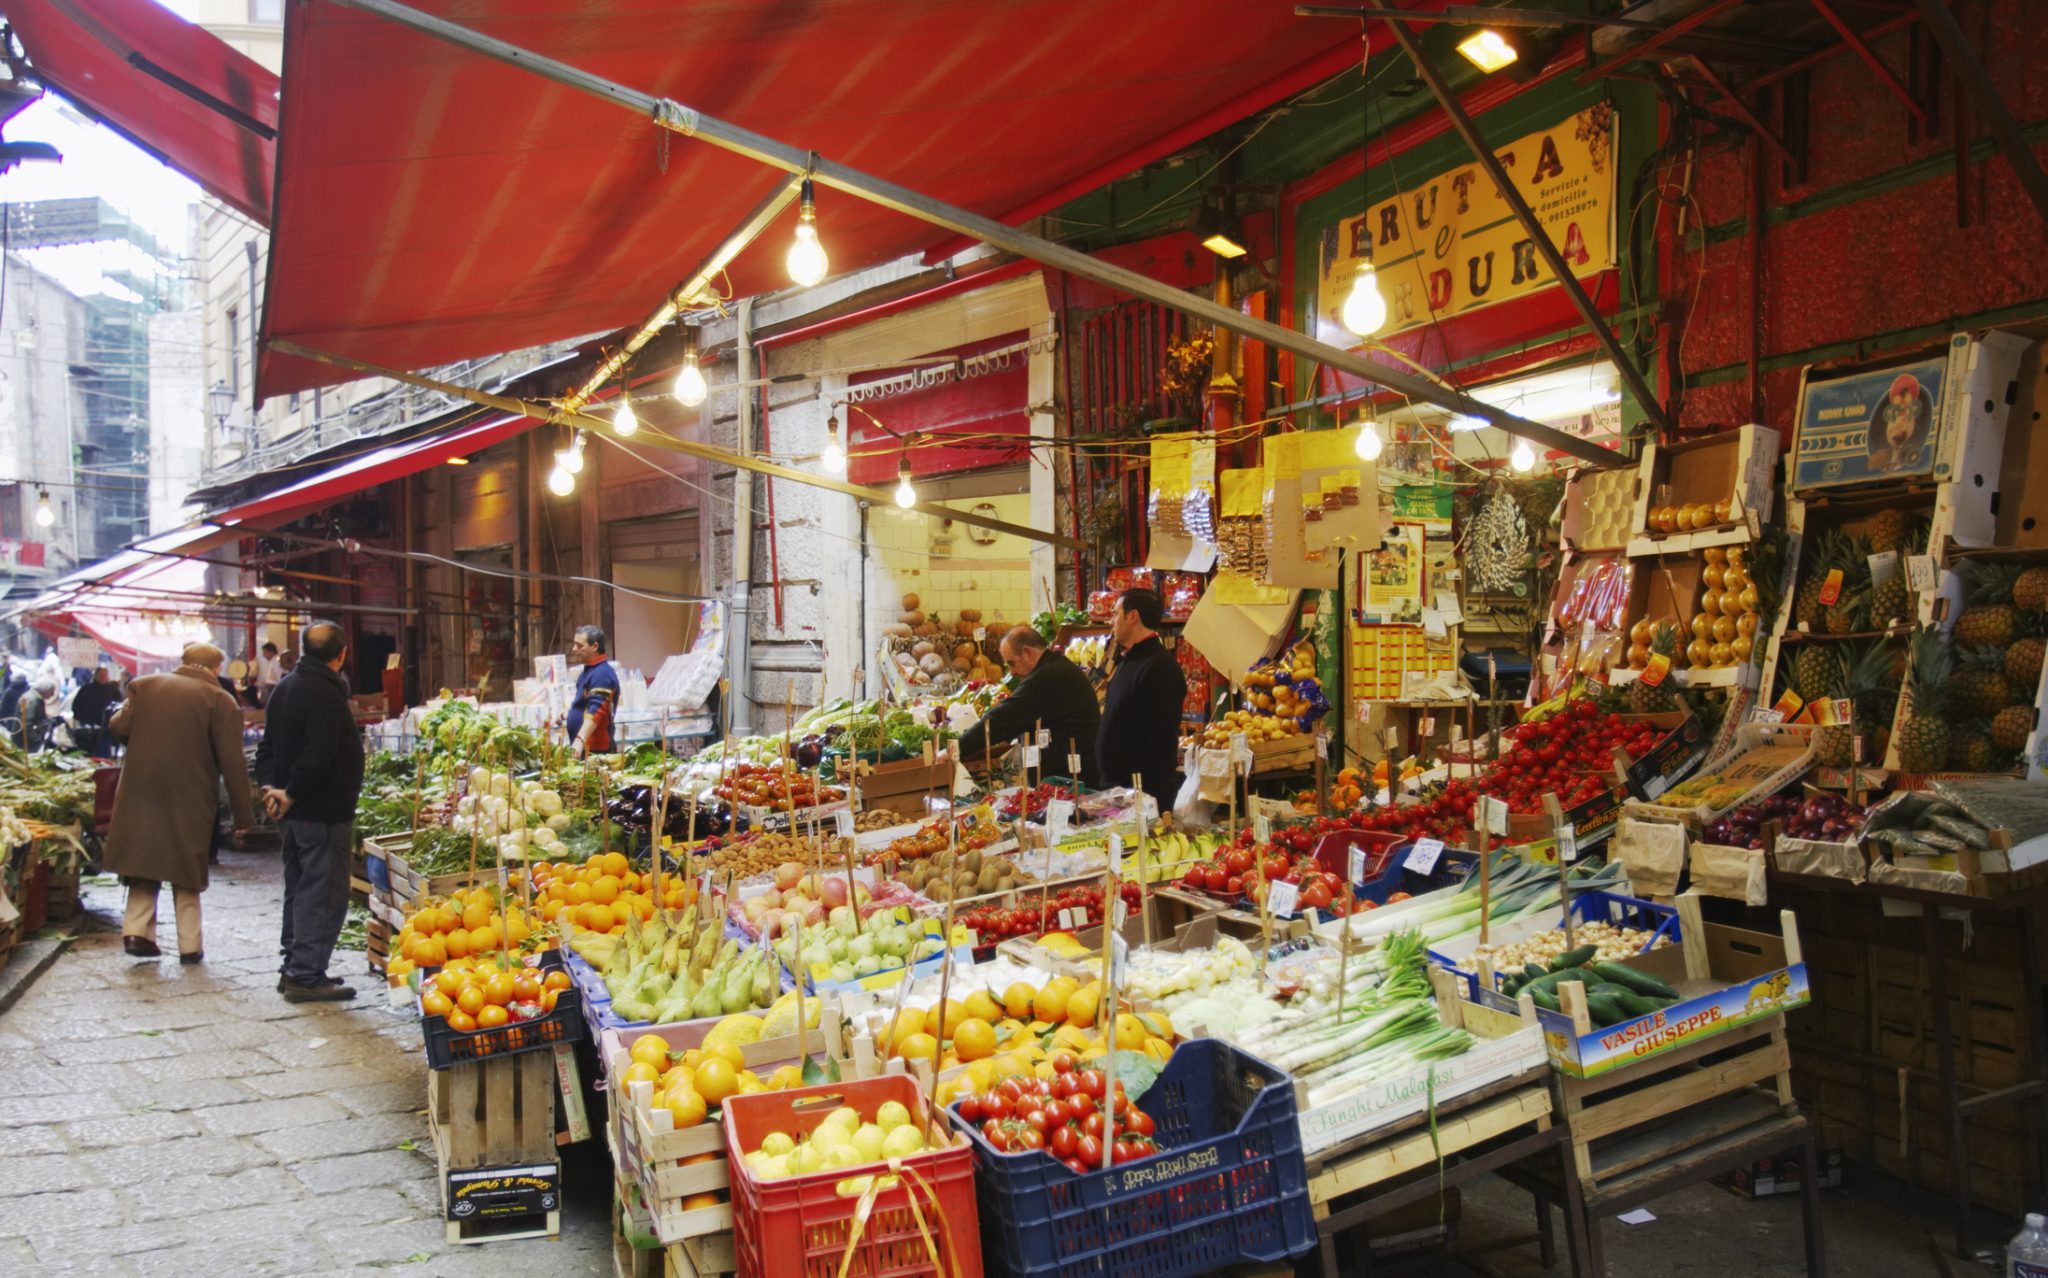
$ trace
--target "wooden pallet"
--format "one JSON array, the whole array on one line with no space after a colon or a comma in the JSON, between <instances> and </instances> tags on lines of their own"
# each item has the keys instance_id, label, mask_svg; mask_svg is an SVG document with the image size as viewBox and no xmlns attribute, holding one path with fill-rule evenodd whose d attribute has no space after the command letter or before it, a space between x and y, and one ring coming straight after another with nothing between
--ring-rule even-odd
<instances>
[{"instance_id":1,"label":"wooden pallet","mask_svg":"<svg viewBox=\"0 0 2048 1278\"><path fill-rule=\"evenodd\" d=\"M451 1178L472 1172L546 1165L558 1168L556 1135L556 1077L552 1052L527 1052L512 1056L462 1064L428 1074L428 1111L445 1211L451 1195ZM560 1235L560 1213L558 1208L513 1216L447 1221L447 1237L451 1245Z\"/></svg>"}]
</instances>

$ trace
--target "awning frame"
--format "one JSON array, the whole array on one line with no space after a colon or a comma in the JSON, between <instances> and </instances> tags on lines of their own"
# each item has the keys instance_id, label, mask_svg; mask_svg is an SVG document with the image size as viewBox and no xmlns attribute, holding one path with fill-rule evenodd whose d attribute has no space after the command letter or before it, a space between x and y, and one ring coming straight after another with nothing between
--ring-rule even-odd
<instances>
[{"instance_id":1,"label":"awning frame","mask_svg":"<svg viewBox=\"0 0 2048 1278\"><path fill-rule=\"evenodd\" d=\"M671 99L660 98L391 0L334 0L342 6L368 12L638 113L661 128L692 138L887 208L1168 308L1457 413L1480 420L1541 447L1562 452L1605 470L1630 464L1629 459L1577 437L1491 406L1429 379L1366 358L1278 324L1256 318L1010 226L744 128ZM390 376L390 371L272 338L270 349ZM833 488L816 476L776 466L776 477Z\"/></svg>"}]
</instances>

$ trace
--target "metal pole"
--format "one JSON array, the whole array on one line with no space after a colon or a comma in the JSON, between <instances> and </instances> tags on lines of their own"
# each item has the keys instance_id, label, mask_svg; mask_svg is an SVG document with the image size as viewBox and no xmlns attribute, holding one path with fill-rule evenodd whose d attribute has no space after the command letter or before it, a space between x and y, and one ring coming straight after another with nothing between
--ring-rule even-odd
<instances>
[{"instance_id":1,"label":"metal pole","mask_svg":"<svg viewBox=\"0 0 2048 1278\"><path fill-rule=\"evenodd\" d=\"M729 679L733 700L732 729L743 737L753 735L751 668L751 582L754 523L753 473L739 468L734 476L732 618L727 637ZM750 454L756 434L754 396L745 384L752 380L754 363L752 334L753 298L740 299L736 313L738 401L736 452L742 455Z\"/></svg>"},{"instance_id":2,"label":"metal pole","mask_svg":"<svg viewBox=\"0 0 2048 1278\"><path fill-rule=\"evenodd\" d=\"M1395 20L1387 25L1482 168L1485 170L1564 291L1618 369L1639 404L1662 434L1672 429L1661 402L1559 252L1551 238L1439 71L1404 23Z\"/></svg>"},{"instance_id":3,"label":"metal pole","mask_svg":"<svg viewBox=\"0 0 2048 1278\"><path fill-rule=\"evenodd\" d=\"M503 396L299 345L286 339L271 339L268 346L280 352L430 389L503 411L611 436L609 423L587 413L564 413L550 404ZM708 461L856 497L870 503L893 502L893 496L880 490L831 479L724 449L650 432L636 437L636 441ZM1081 549L1079 541L1053 533L982 516L963 509L922 500L910 508L922 513L1068 549Z\"/></svg>"},{"instance_id":4,"label":"metal pole","mask_svg":"<svg viewBox=\"0 0 2048 1278\"><path fill-rule=\"evenodd\" d=\"M1952 13L1941 0L1914 0L1925 23L1954 65L1957 76L1985 117L1998 144L2042 218L2048 219L2048 178L2011 113Z\"/></svg>"},{"instance_id":5,"label":"metal pole","mask_svg":"<svg viewBox=\"0 0 2048 1278\"><path fill-rule=\"evenodd\" d=\"M1571 455L1603 469L1633 465L1631 459L1569 434L1517 416L1421 376L1362 357L1277 324L1253 318L1145 276L775 140L675 102L639 91L390 0L335 0L345 6L372 13L650 117L657 125L794 174L809 174L816 183L952 231L1248 337L1460 415L1476 418L1539 446ZM1655 400L1638 396L1654 410Z\"/></svg>"}]
</instances>

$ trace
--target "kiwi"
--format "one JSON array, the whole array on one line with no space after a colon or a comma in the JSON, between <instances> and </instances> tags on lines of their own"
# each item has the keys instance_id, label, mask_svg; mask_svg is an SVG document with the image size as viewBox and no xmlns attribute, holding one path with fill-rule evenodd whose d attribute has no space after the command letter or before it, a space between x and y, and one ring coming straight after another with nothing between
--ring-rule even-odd
<instances>
[{"instance_id":1,"label":"kiwi","mask_svg":"<svg viewBox=\"0 0 2048 1278\"><path fill-rule=\"evenodd\" d=\"M994 864L981 866L976 886L979 893L985 894L996 891L1002 877Z\"/></svg>"},{"instance_id":2,"label":"kiwi","mask_svg":"<svg viewBox=\"0 0 2048 1278\"><path fill-rule=\"evenodd\" d=\"M963 862L964 868L971 873L980 873L984 860L982 852L978 849L971 849L965 855Z\"/></svg>"},{"instance_id":3,"label":"kiwi","mask_svg":"<svg viewBox=\"0 0 2048 1278\"><path fill-rule=\"evenodd\" d=\"M942 902L951 900L954 894L950 883L943 880L935 880L923 890L923 895L932 900Z\"/></svg>"},{"instance_id":4,"label":"kiwi","mask_svg":"<svg viewBox=\"0 0 2048 1278\"><path fill-rule=\"evenodd\" d=\"M1000 892L1005 892L1013 890L1017 884L1015 878L1009 874L1002 874L997 881L996 890Z\"/></svg>"}]
</instances>

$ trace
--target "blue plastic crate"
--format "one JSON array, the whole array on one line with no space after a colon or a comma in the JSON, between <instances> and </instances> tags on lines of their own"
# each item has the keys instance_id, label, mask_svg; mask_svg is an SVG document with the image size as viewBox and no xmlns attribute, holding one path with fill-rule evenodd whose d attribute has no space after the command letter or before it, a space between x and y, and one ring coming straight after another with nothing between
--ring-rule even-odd
<instances>
[{"instance_id":1,"label":"blue plastic crate","mask_svg":"<svg viewBox=\"0 0 2048 1278\"><path fill-rule=\"evenodd\" d=\"M1044 1152L999 1153L986 1143L976 1126L948 1113L974 1144L984 1272L993 1276L1184 1278L1245 1261L1273 1262L1307 1251L1316 1242L1292 1079L1282 1071L1221 1041L1202 1039L1180 1045L1139 1104L1155 1121L1160 1155L1079 1176Z\"/></svg>"}]
</instances>

